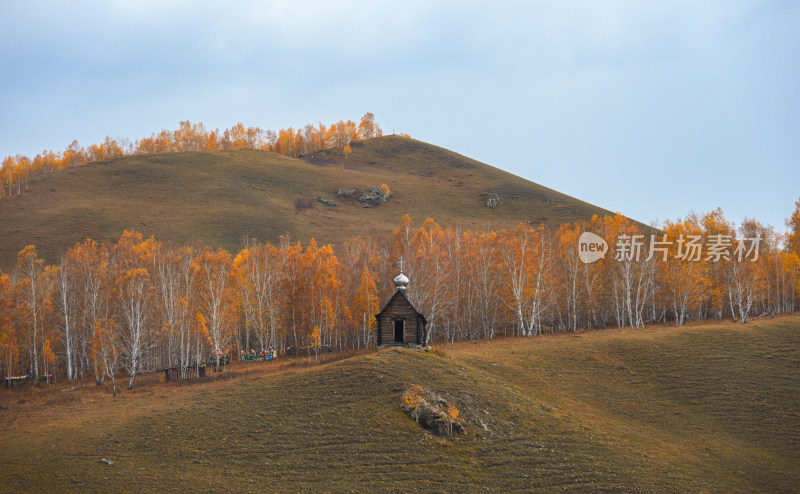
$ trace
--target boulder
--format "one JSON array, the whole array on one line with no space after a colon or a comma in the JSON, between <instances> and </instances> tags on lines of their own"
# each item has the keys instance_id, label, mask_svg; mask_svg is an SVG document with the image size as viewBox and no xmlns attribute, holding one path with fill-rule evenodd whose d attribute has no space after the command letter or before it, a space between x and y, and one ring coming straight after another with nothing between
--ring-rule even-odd
<instances>
[{"instance_id":1,"label":"boulder","mask_svg":"<svg viewBox=\"0 0 800 494\"><path fill-rule=\"evenodd\" d=\"M335 201L326 199L320 196L314 196L315 199L320 202L326 206L331 207L337 207L337 203Z\"/></svg>"},{"instance_id":2,"label":"boulder","mask_svg":"<svg viewBox=\"0 0 800 494\"><path fill-rule=\"evenodd\" d=\"M358 200L361 202L386 202L388 196L385 192L381 187L370 187Z\"/></svg>"},{"instance_id":3,"label":"boulder","mask_svg":"<svg viewBox=\"0 0 800 494\"><path fill-rule=\"evenodd\" d=\"M339 197L344 197L351 198L358 192L358 188L349 188L347 189L340 189L336 192L336 196Z\"/></svg>"},{"instance_id":4,"label":"boulder","mask_svg":"<svg viewBox=\"0 0 800 494\"><path fill-rule=\"evenodd\" d=\"M488 198L486 202L486 207L490 209L494 209L495 208L503 203L503 201L498 194L494 193L492 193Z\"/></svg>"},{"instance_id":5,"label":"boulder","mask_svg":"<svg viewBox=\"0 0 800 494\"><path fill-rule=\"evenodd\" d=\"M451 418L447 412L448 402L434 393L420 386L414 386L405 392L401 403L401 409L421 426L437 436L445 437L454 434L460 434L465 432L463 423L456 418ZM409 400L409 391L413 397Z\"/></svg>"}]
</instances>

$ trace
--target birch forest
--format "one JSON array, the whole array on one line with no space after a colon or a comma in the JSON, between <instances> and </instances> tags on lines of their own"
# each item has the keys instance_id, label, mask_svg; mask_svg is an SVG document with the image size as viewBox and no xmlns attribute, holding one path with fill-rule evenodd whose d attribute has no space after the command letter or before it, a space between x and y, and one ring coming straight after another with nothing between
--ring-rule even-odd
<instances>
[{"instance_id":1,"label":"birch forest","mask_svg":"<svg viewBox=\"0 0 800 494\"><path fill-rule=\"evenodd\" d=\"M736 227L719 210L666 222L647 236L637 224L620 215L566 224L556 230L527 225L503 231L464 231L452 226L442 227L430 218L420 225L403 215L391 238L353 238L338 246L294 243L285 237L276 245L248 239L237 254L200 245L170 245L128 230L114 243L99 243L88 239L65 251L56 265L46 265L32 244L19 252L16 268L0 275L0 364L3 374L57 375L59 379L94 378L98 383L124 376L130 389L139 373L174 367L187 374L214 355L236 356L273 347L279 357L375 348L375 315L394 290L393 280L401 264L410 281L408 297L428 321L430 343L516 337L663 324L681 325L703 319L729 319L739 323L796 310L800 285L800 199L787 222L788 234L781 234L753 219ZM592 263L582 262L578 241L583 232L593 232L609 244L606 256Z\"/></svg>"}]
</instances>

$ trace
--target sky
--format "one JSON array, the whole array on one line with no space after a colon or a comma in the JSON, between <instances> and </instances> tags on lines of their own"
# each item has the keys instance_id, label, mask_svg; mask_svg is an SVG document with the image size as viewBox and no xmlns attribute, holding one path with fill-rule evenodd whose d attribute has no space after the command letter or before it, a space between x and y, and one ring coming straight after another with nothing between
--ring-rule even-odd
<instances>
[{"instance_id":1,"label":"sky","mask_svg":"<svg viewBox=\"0 0 800 494\"><path fill-rule=\"evenodd\" d=\"M106 137L136 139L164 129L175 129L181 120L202 121L207 128L226 128L238 122L270 130L358 118L371 111L386 133L403 132L648 224L721 207L731 221L753 217L782 231L800 193L800 1L527 1L523 2L417 1L247 1L115 0L111 1L0 1L0 155L33 155L46 149L62 150L74 139L87 146Z\"/></svg>"}]
</instances>

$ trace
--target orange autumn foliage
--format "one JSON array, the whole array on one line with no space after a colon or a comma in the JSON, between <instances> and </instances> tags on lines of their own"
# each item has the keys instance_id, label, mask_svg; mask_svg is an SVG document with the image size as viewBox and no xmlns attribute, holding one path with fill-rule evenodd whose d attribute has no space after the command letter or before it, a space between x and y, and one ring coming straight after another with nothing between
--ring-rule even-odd
<instances>
[{"instance_id":1,"label":"orange autumn foliage","mask_svg":"<svg viewBox=\"0 0 800 494\"><path fill-rule=\"evenodd\" d=\"M4 373L48 371L54 365L70 379L92 373L98 382L126 369L132 386L134 375L160 368L180 368L183 374L198 372L210 355L231 355L274 348L277 355L315 355L321 359L328 353L376 348L375 315L394 292L393 279L401 268L411 280L406 295L428 320L428 344L540 334L626 326L637 328L654 323L682 324L704 318L728 318L744 324L752 318L797 310L800 281L800 259L781 235L753 219L736 228L718 210L664 223L660 231L650 232L620 214L563 225L553 231L543 226L520 225L512 230L478 232L439 225L430 217L417 227L409 216L402 216L391 239L350 239L337 248L311 240L306 246L283 239L276 245L249 240L235 256L223 250L167 245L127 230L116 243L85 241L66 251L58 267L46 266L32 245L20 252L17 270L11 275L0 273L0 364ZM606 257L585 265L579 258L578 240L583 232L592 232L609 244ZM731 246L715 263L708 250L697 256L687 250L692 238L706 245L721 239ZM619 255L626 239L638 239L639 260ZM115 348L118 358L107 358L105 349Z\"/></svg>"},{"instance_id":2,"label":"orange autumn foliage","mask_svg":"<svg viewBox=\"0 0 800 494\"><path fill-rule=\"evenodd\" d=\"M343 148L346 155L351 152L350 143L381 136L382 132L372 113L366 113L358 125L350 120L342 121L326 126L321 123L316 127L308 125L301 129L285 128L276 132L258 127L247 127L240 122L227 129L207 130L202 122L181 121L177 129L169 131L165 129L130 143L126 140L118 141L108 136L102 142L83 147L74 139L62 152L45 151L32 159L19 155L5 157L0 163L0 200L9 199L28 189L29 178L59 170L126 155L135 155L195 151L225 151L247 149L265 150L292 157L298 156L322 149Z\"/></svg>"}]
</instances>

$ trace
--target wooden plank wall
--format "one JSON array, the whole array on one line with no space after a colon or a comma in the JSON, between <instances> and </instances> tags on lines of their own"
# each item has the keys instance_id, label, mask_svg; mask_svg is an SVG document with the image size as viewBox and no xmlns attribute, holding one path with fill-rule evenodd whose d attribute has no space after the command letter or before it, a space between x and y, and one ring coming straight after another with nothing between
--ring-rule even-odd
<instances>
[{"instance_id":1,"label":"wooden plank wall","mask_svg":"<svg viewBox=\"0 0 800 494\"><path fill-rule=\"evenodd\" d=\"M385 310L380 319L381 337L381 343L385 344L394 342L394 320L401 318L405 321L403 338L405 343L417 343L417 331L421 330L416 311L400 295L393 298Z\"/></svg>"}]
</instances>

